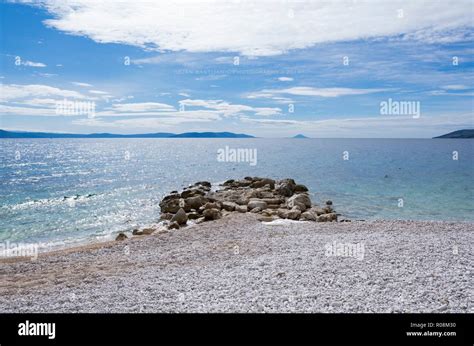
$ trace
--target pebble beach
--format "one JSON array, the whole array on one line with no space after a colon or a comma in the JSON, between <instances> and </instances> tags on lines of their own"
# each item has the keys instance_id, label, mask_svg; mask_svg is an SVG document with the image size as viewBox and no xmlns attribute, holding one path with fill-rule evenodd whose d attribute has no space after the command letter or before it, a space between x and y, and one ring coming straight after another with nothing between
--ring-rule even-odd
<instances>
[{"instance_id":1,"label":"pebble beach","mask_svg":"<svg viewBox=\"0 0 474 346\"><path fill-rule=\"evenodd\" d=\"M35 260L17 258L2 259L0 263L0 312L138 312L306 312L393 313L416 312L472 313L473 264L472 247L474 240L473 223L465 222L384 221L320 222L284 220L261 222L255 213L230 213L220 219L170 230L163 230L147 235L42 254Z\"/></svg>"}]
</instances>

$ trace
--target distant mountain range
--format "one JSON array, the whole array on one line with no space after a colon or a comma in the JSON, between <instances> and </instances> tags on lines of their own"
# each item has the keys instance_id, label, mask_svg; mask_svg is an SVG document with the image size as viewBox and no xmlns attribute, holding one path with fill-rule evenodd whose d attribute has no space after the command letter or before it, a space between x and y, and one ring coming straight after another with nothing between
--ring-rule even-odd
<instances>
[{"instance_id":1,"label":"distant mountain range","mask_svg":"<svg viewBox=\"0 0 474 346\"><path fill-rule=\"evenodd\" d=\"M298 134L292 137L293 138L297 138L301 139L306 138L310 138L308 137L307 137L301 134Z\"/></svg>"},{"instance_id":2,"label":"distant mountain range","mask_svg":"<svg viewBox=\"0 0 474 346\"><path fill-rule=\"evenodd\" d=\"M462 129L464 130L460 130L456 131L443 135L436 137L433 138L474 138L474 129Z\"/></svg>"},{"instance_id":3,"label":"distant mountain range","mask_svg":"<svg viewBox=\"0 0 474 346\"><path fill-rule=\"evenodd\" d=\"M170 133L159 133L137 134L124 135L124 134L97 133L89 134L79 134L59 133L37 132L10 131L0 130L0 138L255 138L254 136L243 134L239 134L228 132L190 132L178 134Z\"/></svg>"}]
</instances>

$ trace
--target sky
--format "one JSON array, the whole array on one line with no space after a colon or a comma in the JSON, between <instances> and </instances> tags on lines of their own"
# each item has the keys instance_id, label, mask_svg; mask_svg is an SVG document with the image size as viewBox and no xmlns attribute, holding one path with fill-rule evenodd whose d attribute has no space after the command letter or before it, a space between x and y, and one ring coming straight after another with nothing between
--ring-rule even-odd
<instances>
[{"instance_id":1,"label":"sky","mask_svg":"<svg viewBox=\"0 0 474 346\"><path fill-rule=\"evenodd\" d=\"M8 130L79 133L132 133L210 131L228 131L264 137L287 137L301 133L309 137L426 138L465 128L474 128L474 22L474 1L409 0L405 1L339 0L332 1L298 0L223 0L98 1L86 0L64 1L2 1L0 7L0 128Z\"/></svg>"}]
</instances>

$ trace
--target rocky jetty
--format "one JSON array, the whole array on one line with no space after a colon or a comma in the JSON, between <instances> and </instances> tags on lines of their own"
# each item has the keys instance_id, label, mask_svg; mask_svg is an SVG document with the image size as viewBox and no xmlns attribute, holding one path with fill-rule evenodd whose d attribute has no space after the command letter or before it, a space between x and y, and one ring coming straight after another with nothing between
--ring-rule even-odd
<instances>
[{"instance_id":1,"label":"rocky jetty","mask_svg":"<svg viewBox=\"0 0 474 346\"><path fill-rule=\"evenodd\" d=\"M332 206L332 201L327 201L324 206L319 206L312 203L306 186L297 183L292 179L285 179L278 181L269 178L251 177L246 177L242 180L229 180L224 183L215 192L211 188L211 183L206 181L198 182L184 189L181 193L174 191L163 198L159 205L162 213L161 219L166 220L168 229L178 229L187 224L188 220L192 220L196 223L215 220L233 213L255 213L260 221L272 221L278 219L286 219L307 221L324 222L337 221L337 215Z\"/></svg>"}]
</instances>

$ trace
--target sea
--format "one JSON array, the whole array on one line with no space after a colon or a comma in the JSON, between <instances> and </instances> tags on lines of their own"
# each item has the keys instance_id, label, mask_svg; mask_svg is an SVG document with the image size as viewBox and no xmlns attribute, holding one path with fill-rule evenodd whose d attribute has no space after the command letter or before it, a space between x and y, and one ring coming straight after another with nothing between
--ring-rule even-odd
<instances>
[{"instance_id":1,"label":"sea","mask_svg":"<svg viewBox=\"0 0 474 346\"><path fill-rule=\"evenodd\" d=\"M41 251L112 239L119 233L158 222L160 213L159 202L170 191L179 190L198 181L207 180L216 186L228 179L238 179L248 176L269 177L275 179L292 178L309 188L313 203L323 204L329 199L341 217L356 220L409 220L474 221L474 140L470 139L188 139L148 139L135 138L131 139L0 139L0 242L40 244ZM243 155L231 155L232 151Z\"/></svg>"}]
</instances>

